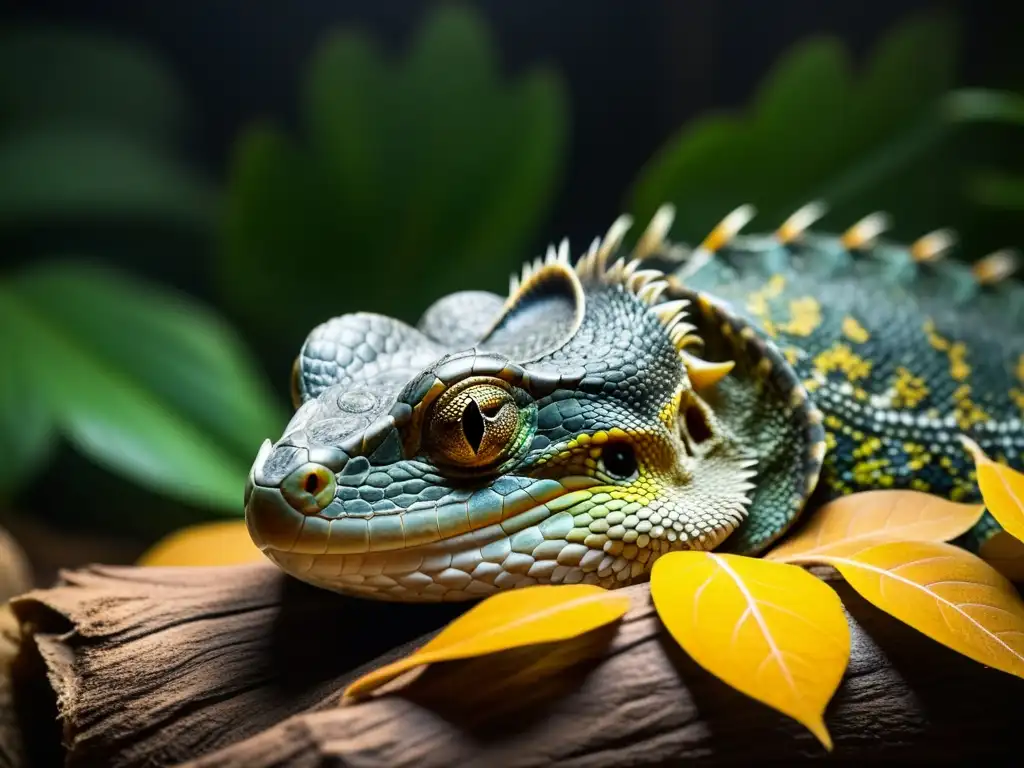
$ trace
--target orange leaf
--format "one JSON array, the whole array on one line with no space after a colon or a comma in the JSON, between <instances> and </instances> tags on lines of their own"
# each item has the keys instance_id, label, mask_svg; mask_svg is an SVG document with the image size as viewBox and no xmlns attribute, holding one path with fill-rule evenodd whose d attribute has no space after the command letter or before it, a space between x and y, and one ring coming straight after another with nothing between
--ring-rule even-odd
<instances>
[{"instance_id":1,"label":"orange leaf","mask_svg":"<svg viewBox=\"0 0 1024 768\"><path fill-rule=\"evenodd\" d=\"M673 637L696 662L735 689L801 722L831 751L832 743L823 721L824 710L842 678L849 659L850 632L838 595L822 581L799 567L741 556L689 551L666 554L655 561L651 576L651 595L659 615Z\"/></svg>"},{"instance_id":2,"label":"orange leaf","mask_svg":"<svg viewBox=\"0 0 1024 768\"><path fill-rule=\"evenodd\" d=\"M1024 542L1012 536L1005 531L997 531L982 544L979 551L980 556L1002 574L1013 582L1024 582Z\"/></svg>"},{"instance_id":3,"label":"orange leaf","mask_svg":"<svg viewBox=\"0 0 1024 768\"><path fill-rule=\"evenodd\" d=\"M987 509L1006 531L1019 540L1024 541L1024 475L1006 466L993 461L987 457L978 444L961 434L961 441L973 457L976 465L980 490Z\"/></svg>"},{"instance_id":4,"label":"orange leaf","mask_svg":"<svg viewBox=\"0 0 1024 768\"><path fill-rule=\"evenodd\" d=\"M944 645L981 663L1024 678L1024 603L1010 582L980 558L961 548L946 543L928 542L882 542L842 556L808 555L801 559L808 563L823 563L835 567L856 591L879 608Z\"/></svg>"},{"instance_id":5,"label":"orange leaf","mask_svg":"<svg viewBox=\"0 0 1024 768\"><path fill-rule=\"evenodd\" d=\"M629 608L629 597L593 585L578 584L533 586L495 594L479 603L449 624L433 639L413 654L366 674L348 686L344 696L361 696L415 667L436 662L478 656L529 645L571 639L621 618Z\"/></svg>"},{"instance_id":6,"label":"orange leaf","mask_svg":"<svg viewBox=\"0 0 1024 768\"><path fill-rule=\"evenodd\" d=\"M909 490L875 490L845 496L828 503L812 514L806 524L766 555L766 559L788 561L793 557L812 554L843 554L878 539L897 540L947 541L963 534L977 522L984 510L984 506L955 503L938 496Z\"/></svg>"},{"instance_id":7,"label":"orange leaf","mask_svg":"<svg viewBox=\"0 0 1024 768\"><path fill-rule=\"evenodd\" d=\"M186 527L163 538L141 556L137 564L141 566L208 566L231 565L263 560L264 556L251 539L244 521L223 521Z\"/></svg>"}]
</instances>

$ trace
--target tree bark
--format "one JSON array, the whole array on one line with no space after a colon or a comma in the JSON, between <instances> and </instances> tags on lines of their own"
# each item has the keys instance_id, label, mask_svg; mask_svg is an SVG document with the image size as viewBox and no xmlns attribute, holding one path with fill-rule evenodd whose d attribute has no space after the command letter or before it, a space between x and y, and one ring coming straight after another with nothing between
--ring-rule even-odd
<instances>
[{"instance_id":1,"label":"tree bark","mask_svg":"<svg viewBox=\"0 0 1024 768\"><path fill-rule=\"evenodd\" d=\"M0 528L0 605L12 597L28 590L33 585L28 560L21 548L5 529Z\"/></svg>"},{"instance_id":2,"label":"tree bark","mask_svg":"<svg viewBox=\"0 0 1024 768\"><path fill-rule=\"evenodd\" d=\"M58 587L31 593L11 603L21 634L12 676L28 759L10 765L39 765L63 758L68 766L171 766L235 767L341 765L378 766L653 766L689 761L705 764L800 760L825 756L824 750L803 727L734 691L696 666L670 639L652 609L647 584L627 588L633 607L622 622L569 642L539 646L435 666L400 679L366 702L340 703L341 690L358 675L425 642L422 632L440 627L468 606L407 606L350 599L304 586L268 565L200 569L96 567L65 573ZM979 760L1003 756L1016 741L1019 730L1016 704L1024 695L1024 681L984 667L942 647L865 603L842 582L836 582L849 611L852 637L851 664L825 718L835 743L833 759L853 763L882 759ZM59 713L59 732L23 726L52 722Z\"/></svg>"}]
</instances>

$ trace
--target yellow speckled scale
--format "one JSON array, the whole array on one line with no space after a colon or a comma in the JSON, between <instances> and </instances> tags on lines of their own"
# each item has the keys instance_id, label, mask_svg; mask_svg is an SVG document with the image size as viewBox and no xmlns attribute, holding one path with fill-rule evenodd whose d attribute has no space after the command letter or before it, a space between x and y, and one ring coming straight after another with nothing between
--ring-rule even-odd
<instances>
[{"instance_id":1,"label":"yellow speckled scale","mask_svg":"<svg viewBox=\"0 0 1024 768\"><path fill-rule=\"evenodd\" d=\"M823 495L844 494L871 488L907 488L941 494L961 501L978 499L972 462L960 445L956 435L965 433L1011 465L1021 467L1024 442L1024 291L1011 281L982 285L966 267L940 262L892 243L879 243L876 236L861 244L826 235L810 235L785 244L757 235L736 238L703 269L689 277L691 286L732 303L780 347L825 415L827 454L821 487ZM995 530L994 522L988 517L980 528Z\"/></svg>"}]
</instances>

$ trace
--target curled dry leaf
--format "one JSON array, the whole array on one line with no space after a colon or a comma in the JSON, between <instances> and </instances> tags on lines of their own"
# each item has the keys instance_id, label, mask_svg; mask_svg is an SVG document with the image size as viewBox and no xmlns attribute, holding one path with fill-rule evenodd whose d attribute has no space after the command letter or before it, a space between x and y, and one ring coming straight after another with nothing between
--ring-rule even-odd
<instances>
[{"instance_id":1,"label":"curled dry leaf","mask_svg":"<svg viewBox=\"0 0 1024 768\"><path fill-rule=\"evenodd\" d=\"M446 626L435 638L410 655L364 675L347 687L345 697L362 696L409 670L422 665L483 655L524 646L570 639L620 619L629 608L629 597L593 585L578 584L533 586L495 594L479 603Z\"/></svg>"},{"instance_id":2,"label":"curled dry leaf","mask_svg":"<svg viewBox=\"0 0 1024 768\"><path fill-rule=\"evenodd\" d=\"M877 607L942 644L978 662L1024 678L1024 603L1010 582L982 559L963 549L950 544L935 542L881 542L842 555L807 555L798 559L809 564L819 563L834 566L855 590Z\"/></svg>"},{"instance_id":3,"label":"curled dry leaf","mask_svg":"<svg viewBox=\"0 0 1024 768\"><path fill-rule=\"evenodd\" d=\"M840 682L849 660L850 632L838 595L826 584L799 567L740 556L686 551L667 554L656 561L651 574L651 595L659 615L673 637L698 664L739 691L778 710L804 724L828 750L833 746L823 720L824 710Z\"/></svg>"},{"instance_id":4,"label":"curled dry leaf","mask_svg":"<svg viewBox=\"0 0 1024 768\"><path fill-rule=\"evenodd\" d=\"M938 496L909 490L874 490L841 497L826 504L813 514L805 525L766 555L766 559L786 562L794 557L812 554L828 554L839 555L862 548L868 542L884 539L906 541L949 541L968 531L979 519L984 511L984 506L956 503Z\"/></svg>"},{"instance_id":5,"label":"curled dry leaf","mask_svg":"<svg viewBox=\"0 0 1024 768\"><path fill-rule=\"evenodd\" d=\"M244 521L233 520L196 525L184 528L169 535L159 541L139 558L138 566L208 566L231 565L262 560L263 554L252 541Z\"/></svg>"},{"instance_id":6,"label":"curled dry leaf","mask_svg":"<svg viewBox=\"0 0 1024 768\"><path fill-rule=\"evenodd\" d=\"M975 442L965 436L961 436L961 442L972 455L976 465L979 487L987 509L1006 531L1019 540L1024 541L1024 475L1004 465L991 460Z\"/></svg>"}]
</instances>

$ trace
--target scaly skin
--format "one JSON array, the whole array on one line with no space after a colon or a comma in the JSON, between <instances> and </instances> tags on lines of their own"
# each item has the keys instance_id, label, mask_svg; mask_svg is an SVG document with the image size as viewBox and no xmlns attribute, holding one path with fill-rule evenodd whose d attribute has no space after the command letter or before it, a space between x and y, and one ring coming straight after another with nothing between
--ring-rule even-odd
<instances>
[{"instance_id":1,"label":"scaly skin","mask_svg":"<svg viewBox=\"0 0 1024 768\"><path fill-rule=\"evenodd\" d=\"M263 444L246 488L246 515L251 536L273 562L300 579L337 591L390 600L462 600L535 583L592 583L614 588L644 578L658 555L676 549L716 549L756 555L784 534L804 509L832 496L875 488L914 488L957 499L977 499L972 462L957 437L966 433L991 455L1020 467L1024 436L1024 290L989 279L1003 262L994 259L977 271L934 262L944 241L938 235L907 248L878 243L872 217L840 237L802 233L817 210L804 208L772 236L735 237L750 211L740 208L692 253L665 243L673 212L666 206L654 217L627 260L615 257L629 220L622 218L572 268L567 243L525 268L506 299L480 291L454 294L434 304L415 329L387 317L360 313L334 318L311 332L296 362L293 390L298 408L280 441ZM976 546L997 527L987 518L967 543ZM665 270L641 268L661 260Z\"/></svg>"}]
</instances>

